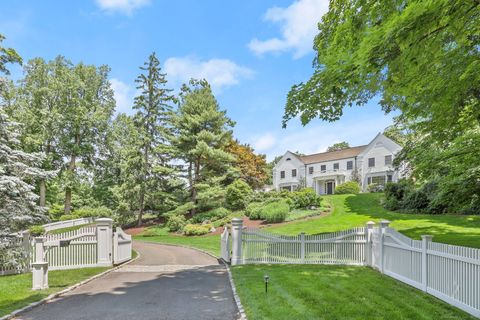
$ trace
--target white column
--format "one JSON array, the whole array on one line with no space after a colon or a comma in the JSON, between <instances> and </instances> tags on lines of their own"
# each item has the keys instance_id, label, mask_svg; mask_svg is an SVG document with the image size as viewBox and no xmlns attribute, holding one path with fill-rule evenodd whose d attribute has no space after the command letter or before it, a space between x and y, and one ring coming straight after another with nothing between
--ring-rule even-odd
<instances>
[{"instance_id":1,"label":"white column","mask_svg":"<svg viewBox=\"0 0 480 320\"><path fill-rule=\"evenodd\" d=\"M384 220L380 222L380 226L379 230L380 234L379 241L380 242L379 244L380 256L379 254L380 262L380 269L381 273L384 273L384 238L385 230L389 225L390 222L386 220Z\"/></svg>"},{"instance_id":2,"label":"white column","mask_svg":"<svg viewBox=\"0 0 480 320\"><path fill-rule=\"evenodd\" d=\"M242 257L242 237L243 223L243 219L238 218L234 218L233 220L232 218L232 252L231 263L232 265L236 265L243 264Z\"/></svg>"},{"instance_id":3,"label":"white column","mask_svg":"<svg viewBox=\"0 0 480 320\"><path fill-rule=\"evenodd\" d=\"M112 230L113 220L109 218L100 218L95 220L97 227L97 266L112 266L112 246L113 248Z\"/></svg>"},{"instance_id":4,"label":"white column","mask_svg":"<svg viewBox=\"0 0 480 320\"><path fill-rule=\"evenodd\" d=\"M45 238L41 237L35 237L34 240L35 260L32 264L32 290L40 290L48 288L48 262L44 261L44 244Z\"/></svg>"},{"instance_id":5,"label":"white column","mask_svg":"<svg viewBox=\"0 0 480 320\"><path fill-rule=\"evenodd\" d=\"M375 222L371 221L370 221L366 223L365 232L365 238L366 242L365 247L365 261L366 265L371 266L372 266L373 262L372 241L372 235Z\"/></svg>"},{"instance_id":6,"label":"white column","mask_svg":"<svg viewBox=\"0 0 480 320\"><path fill-rule=\"evenodd\" d=\"M428 286L428 277L427 279L428 273L428 264L427 259L428 243L432 241L432 235L423 235L421 236L422 240L422 288L426 293Z\"/></svg>"}]
</instances>

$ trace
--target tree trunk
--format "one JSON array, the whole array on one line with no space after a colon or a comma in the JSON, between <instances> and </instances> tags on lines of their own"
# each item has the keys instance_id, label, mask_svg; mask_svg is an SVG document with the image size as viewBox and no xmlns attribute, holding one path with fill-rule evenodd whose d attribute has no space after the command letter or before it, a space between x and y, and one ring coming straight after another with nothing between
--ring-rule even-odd
<instances>
[{"instance_id":1,"label":"tree trunk","mask_svg":"<svg viewBox=\"0 0 480 320\"><path fill-rule=\"evenodd\" d=\"M148 146L145 146L144 153L144 166L143 170L142 181L141 183L143 184L140 189L139 202L139 213L137 225L141 227L142 221L142 219L144 211L145 193L146 193L145 188L146 181L148 172L148 161L149 159Z\"/></svg>"},{"instance_id":2,"label":"tree trunk","mask_svg":"<svg viewBox=\"0 0 480 320\"><path fill-rule=\"evenodd\" d=\"M139 208L139 212L137 225L140 226L141 226L142 222L142 219L144 211L144 205L145 193L143 189L140 190Z\"/></svg>"},{"instance_id":3,"label":"tree trunk","mask_svg":"<svg viewBox=\"0 0 480 320\"><path fill-rule=\"evenodd\" d=\"M39 183L39 194L40 198L39 200L39 204L41 207L45 207L46 203L46 183L45 179L41 179Z\"/></svg>"},{"instance_id":4,"label":"tree trunk","mask_svg":"<svg viewBox=\"0 0 480 320\"><path fill-rule=\"evenodd\" d=\"M194 166L195 166L194 170L194 174L192 178L192 193L191 191L192 196L191 198L194 205L198 204L197 203L197 190L196 185L198 178L200 170L200 161L198 160L196 160ZM191 212L191 213L193 217L196 213L196 207L194 207Z\"/></svg>"},{"instance_id":5,"label":"tree trunk","mask_svg":"<svg viewBox=\"0 0 480 320\"><path fill-rule=\"evenodd\" d=\"M65 190L65 199L64 210L64 214L70 214L71 212L71 207L72 191L71 187L67 186ZM75 155L72 155L70 161L67 171L68 171L73 175L75 169L76 157Z\"/></svg>"}]
</instances>

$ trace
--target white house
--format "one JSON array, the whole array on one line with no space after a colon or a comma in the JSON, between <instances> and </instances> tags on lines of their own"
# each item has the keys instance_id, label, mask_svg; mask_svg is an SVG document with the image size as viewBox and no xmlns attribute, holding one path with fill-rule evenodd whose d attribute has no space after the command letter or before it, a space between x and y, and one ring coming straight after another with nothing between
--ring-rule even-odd
<instances>
[{"instance_id":1,"label":"white house","mask_svg":"<svg viewBox=\"0 0 480 320\"><path fill-rule=\"evenodd\" d=\"M359 179L362 190L366 191L368 184L373 183L383 185L388 182L396 182L400 177L400 173L391 165L396 154L401 150L401 146L382 134L378 134L368 145L359 146L337 151L319 153L310 155L300 156L294 153L287 151L273 169L273 184L276 190L285 189L292 191L301 186L311 187L319 194L333 194L337 185L351 180L356 175Z\"/></svg>"}]
</instances>

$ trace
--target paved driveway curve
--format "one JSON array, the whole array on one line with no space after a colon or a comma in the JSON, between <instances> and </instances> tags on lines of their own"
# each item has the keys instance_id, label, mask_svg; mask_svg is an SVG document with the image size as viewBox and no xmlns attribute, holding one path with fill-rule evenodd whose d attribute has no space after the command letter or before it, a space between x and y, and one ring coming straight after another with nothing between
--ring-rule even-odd
<instances>
[{"instance_id":1,"label":"paved driveway curve","mask_svg":"<svg viewBox=\"0 0 480 320\"><path fill-rule=\"evenodd\" d=\"M128 265L66 293L55 300L35 308L15 319L53 320L58 319L72 320L95 319L209 319L238 319L238 314L225 267L212 257L196 250L172 246L146 243L135 242L134 247L140 254L140 258Z\"/></svg>"}]
</instances>

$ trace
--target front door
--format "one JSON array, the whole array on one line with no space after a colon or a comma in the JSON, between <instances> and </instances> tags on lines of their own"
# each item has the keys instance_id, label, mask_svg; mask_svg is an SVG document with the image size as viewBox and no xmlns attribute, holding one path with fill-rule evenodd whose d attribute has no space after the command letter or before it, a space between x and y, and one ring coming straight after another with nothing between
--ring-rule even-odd
<instances>
[{"instance_id":1,"label":"front door","mask_svg":"<svg viewBox=\"0 0 480 320\"><path fill-rule=\"evenodd\" d=\"M326 185L326 193L329 194L333 194L334 188L334 182L327 182Z\"/></svg>"}]
</instances>

